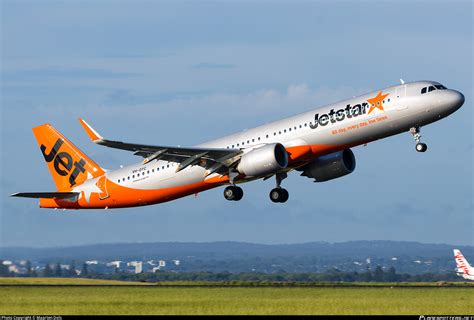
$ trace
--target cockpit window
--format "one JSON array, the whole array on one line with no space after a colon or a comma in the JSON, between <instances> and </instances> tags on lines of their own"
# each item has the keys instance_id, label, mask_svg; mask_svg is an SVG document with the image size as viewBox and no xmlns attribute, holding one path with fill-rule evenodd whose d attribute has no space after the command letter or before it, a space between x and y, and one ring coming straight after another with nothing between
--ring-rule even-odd
<instances>
[{"instance_id":1,"label":"cockpit window","mask_svg":"<svg viewBox=\"0 0 474 320\"><path fill-rule=\"evenodd\" d=\"M427 91L429 92L437 90L444 90L448 89L444 86L440 84L438 85L434 85L427 87L422 88L421 90L421 94L423 94L427 92Z\"/></svg>"}]
</instances>

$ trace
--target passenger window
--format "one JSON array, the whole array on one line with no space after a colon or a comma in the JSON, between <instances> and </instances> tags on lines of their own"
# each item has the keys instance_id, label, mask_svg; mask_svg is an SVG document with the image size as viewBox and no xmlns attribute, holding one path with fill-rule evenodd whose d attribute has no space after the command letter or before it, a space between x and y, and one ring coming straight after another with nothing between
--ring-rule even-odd
<instances>
[{"instance_id":1,"label":"passenger window","mask_svg":"<svg viewBox=\"0 0 474 320\"><path fill-rule=\"evenodd\" d=\"M255 142L255 139L253 137L252 142Z\"/></svg>"},{"instance_id":2,"label":"passenger window","mask_svg":"<svg viewBox=\"0 0 474 320\"><path fill-rule=\"evenodd\" d=\"M258 141L260 141L260 137L258 137Z\"/></svg>"},{"instance_id":3,"label":"passenger window","mask_svg":"<svg viewBox=\"0 0 474 320\"><path fill-rule=\"evenodd\" d=\"M234 148L234 145L232 145L232 148Z\"/></svg>"},{"instance_id":4,"label":"passenger window","mask_svg":"<svg viewBox=\"0 0 474 320\"><path fill-rule=\"evenodd\" d=\"M127 180L130 180L130 176L129 177L128 175Z\"/></svg>"},{"instance_id":5,"label":"passenger window","mask_svg":"<svg viewBox=\"0 0 474 320\"><path fill-rule=\"evenodd\" d=\"M302 125L300 123L299 128L302 128Z\"/></svg>"},{"instance_id":6,"label":"passenger window","mask_svg":"<svg viewBox=\"0 0 474 320\"><path fill-rule=\"evenodd\" d=\"M304 125L306 128L307 124L307 123L305 123Z\"/></svg>"},{"instance_id":7,"label":"passenger window","mask_svg":"<svg viewBox=\"0 0 474 320\"><path fill-rule=\"evenodd\" d=\"M436 90L434 86L429 86L428 91L429 92Z\"/></svg>"},{"instance_id":8,"label":"passenger window","mask_svg":"<svg viewBox=\"0 0 474 320\"><path fill-rule=\"evenodd\" d=\"M266 138L269 138L269 135L267 133Z\"/></svg>"},{"instance_id":9,"label":"passenger window","mask_svg":"<svg viewBox=\"0 0 474 320\"><path fill-rule=\"evenodd\" d=\"M293 129L289 128L289 132L290 131Z\"/></svg>"},{"instance_id":10,"label":"passenger window","mask_svg":"<svg viewBox=\"0 0 474 320\"><path fill-rule=\"evenodd\" d=\"M284 133L288 132L286 131L288 130L284 129Z\"/></svg>"},{"instance_id":11,"label":"passenger window","mask_svg":"<svg viewBox=\"0 0 474 320\"><path fill-rule=\"evenodd\" d=\"M427 90L427 88L425 87L421 89L421 94L425 94Z\"/></svg>"}]
</instances>

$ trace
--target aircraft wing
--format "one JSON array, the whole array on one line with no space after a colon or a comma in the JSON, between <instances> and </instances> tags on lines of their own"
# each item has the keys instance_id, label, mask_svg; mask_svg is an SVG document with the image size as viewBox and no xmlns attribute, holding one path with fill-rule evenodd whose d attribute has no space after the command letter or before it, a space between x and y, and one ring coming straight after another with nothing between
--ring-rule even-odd
<instances>
[{"instance_id":1,"label":"aircraft wing","mask_svg":"<svg viewBox=\"0 0 474 320\"><path fill-rule=\"evenodd\" d=\"M86 122L82 119L78 119L93 142L107 147L130 151L136 155L144 157L144 164L154 160L162 160L176 162L180 163L177 170L178 171L182 170L188 166L193 165L199 165L209 170L208 175L215 172L227 172L229 168L236 164L240 157L242 151L238 149L208 148L189 148L162 146L149 145L129 143L105 139L101 136Z\"/></svg>"}]
</instances>

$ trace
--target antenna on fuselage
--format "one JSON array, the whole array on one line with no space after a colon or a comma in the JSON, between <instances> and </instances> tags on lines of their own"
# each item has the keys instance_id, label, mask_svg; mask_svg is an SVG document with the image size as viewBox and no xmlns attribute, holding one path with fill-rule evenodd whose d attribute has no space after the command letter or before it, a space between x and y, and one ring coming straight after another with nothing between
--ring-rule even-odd
<instances>
[{"instance_id":1,"label":"antenna on fuselage","mask_svg":"<svg viewBox=\"0 0 474 320\"><path fill-rule=\"evenodd\" d=\"M399 79L401 84L405 84L405 81L404 80L400 78L401 79Z\"/></svg>"}]
</instances>

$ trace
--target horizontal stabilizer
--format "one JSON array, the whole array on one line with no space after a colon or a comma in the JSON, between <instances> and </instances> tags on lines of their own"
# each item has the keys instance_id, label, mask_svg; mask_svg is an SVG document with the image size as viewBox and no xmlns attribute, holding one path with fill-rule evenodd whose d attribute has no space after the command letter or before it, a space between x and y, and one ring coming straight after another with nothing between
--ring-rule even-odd
<instances>
[{"instance_id":1,"label":"horizontal stabilizer","mask_svg":"<svg viewBox=\"0 0 474 320\"><path fill-rule=\"evenodd\" d=\"M69 199L77 196L81 193L75 192L25 192L21 193L17 193L10 195L13 197L17 197L36 198L41 198L62 199Z\"/></svg>"}]
</instances>

